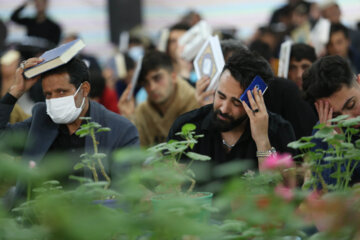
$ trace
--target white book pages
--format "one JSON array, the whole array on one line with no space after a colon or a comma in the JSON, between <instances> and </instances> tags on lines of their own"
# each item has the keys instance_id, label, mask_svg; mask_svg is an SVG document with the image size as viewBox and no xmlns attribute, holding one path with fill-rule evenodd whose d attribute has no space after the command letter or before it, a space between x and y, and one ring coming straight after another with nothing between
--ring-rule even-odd
<instances>
[{"instance_id":1,"label":"white book pages","mask_svg":"<svg viewBox=\"0 0 360 240\"><path fill-rule=\"evenodd\" d=\"M310 34L310 37L312 45L315 49L317 56L320 56L324 51L327 44L329 40L330 30L331 24L329 20L322 18L318 20L318 21L314 27Z\"/></svg>"},{"instance_id":2,"label":"white book pages","mask_svg":"<svg viewBox=\"0 0 360 240\"><path fill-rule=\"evenodd\" d=\"M280 77L287 78L288 76L289 65L290 59L291 50L292 42L291 40L287 40L281 44L279 59L278 73L278 77Z\"/></svg>"},{"instance_id":3,"label":"white book pages","mask_svg":"<svg viewBox=\"0 0 360 240\"><path fill-rule=\"evenodd\" d=\"M212 30L211 27L206 21L202 20L190 29L179 39L178 44L182 46L184 46L183 51L181 54L181 57L188 61L192 61L196 55L199 51L204 42L212 34Z\"/></svg>"},{"instance_id":4,"label":"white book pages","mask_svg":"<svg viewBox=\"0 0 360 240\"><path fill-rule=\"evenodd\" d=\"M119 79L124 79L126 77L127 73L125 58L123 54L122 53L118 53L114 56L115 64L116 68L117 76Z\"/></svg>"},{"instance_id":5,"label":"white book pages","mask_svg":"<svg viewBox=\"0 0 360 240\"><path fill-rule=\"evenodd\" d=\"M139 76L141 69L142 61L143 57L141 57L136 64L136 66L131 82L131 88L127 99L130 100L132 97L134 93L135 88L137 84Z\"/></svg>"},{"instance_id":6,"label":"white book pages","mask_svg":"<svg viewBox=\"0 0 360 240\"><path fill-rule=\"evenodd\" d=\"M223 69L225 62L221 49L220 42L218 36L210 36L202 46L200 50L195 58L194 63L193 61L195 71L199 80L201 78L204 76L210 77L210 81L209 85L205 91L216 89L219 77Z\"/></svg>"},{"instance_id":7,"label":"white book pages","mask_svg":"<svg viewBox=\"0 0 360 240\"><path fill-rule=\"evenodd\" d=\"M162 29L161 32L159 40L157 46L157 50L162 52L166 52L169 36L170 32L169 29L165 28L166 29Z\"/></svg>"}]
</instances>

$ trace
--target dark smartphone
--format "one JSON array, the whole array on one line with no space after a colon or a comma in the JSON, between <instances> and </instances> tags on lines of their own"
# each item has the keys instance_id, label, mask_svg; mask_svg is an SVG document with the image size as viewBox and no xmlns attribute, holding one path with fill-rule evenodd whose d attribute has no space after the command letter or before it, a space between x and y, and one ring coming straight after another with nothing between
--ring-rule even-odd
<instances>
[{"instance_id":1,"label":"dark smartphone","mask_svg":"<svg viewBox=\"0 0 360 240\"><path fill-rule=\"evenodd\" d=\"M247 94L247 91L250 90L251 90L251 94L253 95L253 89L256 87L261 90L262 94L264 94L267 89L267 85L260 76L257 75L253 80L246 90L244 92L240 97L241 102L242 101L245 101L250 108L251 108Z\"/></svg>"}]
</instances>

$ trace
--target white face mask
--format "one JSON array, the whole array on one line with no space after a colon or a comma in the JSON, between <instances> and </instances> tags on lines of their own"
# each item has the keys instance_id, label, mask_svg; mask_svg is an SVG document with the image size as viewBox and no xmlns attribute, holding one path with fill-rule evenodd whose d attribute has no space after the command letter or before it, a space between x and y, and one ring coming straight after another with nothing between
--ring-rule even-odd
<instances>
[{"instance_id":1,"label":"white face mask","mask_svg":"<svg viewBox=\"0 0 360 240\"><path fill-rule=\"evenodd\" d=\"M77 90L74 95L69 96L50 99L46 99L46 101L47 113L54 122L58 124L66 124L74 122L79 116L84 107L85 99L84 97L82 103L79 108L76 107L74 98L80 89L82 84L81 84Z\"/></svg>"}]
</instances>

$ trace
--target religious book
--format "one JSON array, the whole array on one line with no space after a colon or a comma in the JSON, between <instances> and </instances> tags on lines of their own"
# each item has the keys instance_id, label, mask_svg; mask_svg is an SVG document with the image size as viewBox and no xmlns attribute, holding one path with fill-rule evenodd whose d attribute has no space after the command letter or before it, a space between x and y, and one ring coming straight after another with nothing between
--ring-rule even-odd
<instances>
[{"instance_id":1,"label":"religious book","mask_svg":"<svg viewBox=\"0 0 360 240\"><path fill-rule=\"evenodd\" d=\"M124 52L128 51L129 46L130 34L128 31L124 31L120 33L119 38L119 51L122 53L126 53Z\"/></svg>"},{"instance_id":2,"label":"religious book","mask_svg":"<svg viewBox=\"0 0 360 240\"><path fill-rule=\"evenodd\" d=\"M315 25L312 30L310 34L311 43L315 50L317 56L320 56L324 54L326 50L325 51L326 46L329 41L331 24L329 20L322 18L320 18Z\"/></svg>"},{"instance_id":3,"label":"religious book","mask_svg":"<svg viewBox=\"0 0 360 240\"><path fill-rule=\"evenodd\" d=\"M183 49L181 55L181 57L188 61L192 61L199 51L204 42L208 39L209 36L211 36L212 32L211 26L206 22L202 19L201 21L188 30L185 34L180 37L178 43Z\"/></svg>"},{"instance_id":4,"label":"religious book","mask_svg":"<svg viewBox=\"0 0 360 240\"><path fill-rule=\"evenodd\" d=\"M131 82L131 88L128 96L127 99L130 100L134 93L135 88L137 84L139 76L141 70L142 62L142 58L144 57L139 57L141 58L137 61L135 70L132 77Z\"/></svg>"},{"instance_id":5,"label":"religious book","mask_svg":"<svg viewBox=\"0 0 360 240\"><path fill-rule=\"evenodd\" d=\"M278 76L278 77L287 78L288 74L290 59L291 52L292 42L291 40L287 40L281 44L279 57Z\"/></svg>"},{"instance_id":6,"label":"religious book","mask_svg":"<svg viewBox=\"0 0 360 240\"><path fill-rule=\"evenodd\" d=\"M161 30L160 37L157 45L157 49L162 52L166 52L168 43L169 37L170 32L168 28L165 28Z\"/></svg>"},{"instance_id":7,"label":"religious book","mask_svg":"<svg viewBox=\"0 0 360 240\"><path fill-rule=\"evenodd\" d=\"M78 39L61 45L53 49L49 50L42 54L39 58L45 59L42 62L32 67L25 70L24 74L26 78L31 78L67 63L85 47L85 43L80 39Z\"/></svg>"},{"instance_id":8,"label":"religious book","mask_svg":"<svg viewBox=\"0 0 360 240\"><path fill-rule=\"evenodd\" d=\"M126 77L127 73L126 64L124 55L120 52L118 52L114 57L115 64L116 74L119 79L124 79Z\"/></svg>"},{"instance_id":9,"label":"religious book","mask_svg":"<svg viewBox=\"0 0 360 240\"><path fill-rule=\"evenodd\" d=\"M207 76L211 79L209 85L205 91L216 89L219 77L223 69L225 62L221 48L220 42L218 36L210 36L207 40L203 45L195 58L194 63L193 61L195 71L198 79L202 78L203 76Z\"/></svg>"},{"instance_id":10,"label":"religious book","mask_svg":"<svg viewBox=\"0 0 360 240\"><path fill-rule=\"evenodd\" d=\"M259 90L261 90L262 95L265 93L268 87L267 85L262 78L258 75L256 75L249 86L248 86L240 97L240 100L246 102L247 105L252 109L247 93L250 89L251 93L251 94L254 98L253 92L254 88L257 88Z\"/></svg>"}]
</instances>

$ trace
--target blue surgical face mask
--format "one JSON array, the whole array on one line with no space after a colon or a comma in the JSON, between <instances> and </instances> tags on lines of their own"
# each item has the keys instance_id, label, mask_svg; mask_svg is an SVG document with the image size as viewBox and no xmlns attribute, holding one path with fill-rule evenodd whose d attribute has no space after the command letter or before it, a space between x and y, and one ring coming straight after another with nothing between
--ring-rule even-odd
<instances>
[{"instance_id":1,"label":"blue surgical face mask","mask_svg":"<svg viewBox=\"0 0 360 240\"><path fill-rule=\"evenodd\" d=\"M142 56L143 58L144 52L144 50L142 46L133 46L135 47L131 47L128 51L128 55L136 62L138 62L138 61Z\"/></svg>"}]
</instances>

